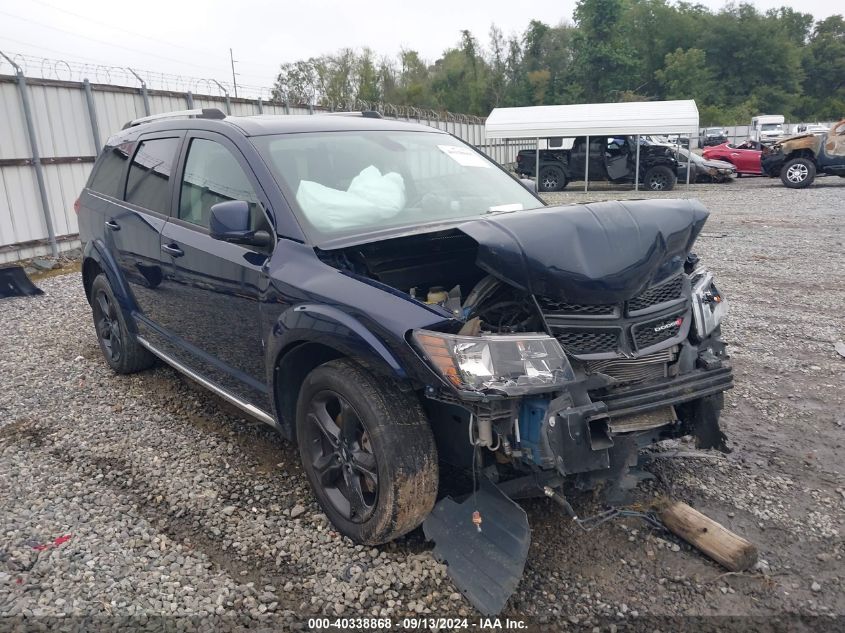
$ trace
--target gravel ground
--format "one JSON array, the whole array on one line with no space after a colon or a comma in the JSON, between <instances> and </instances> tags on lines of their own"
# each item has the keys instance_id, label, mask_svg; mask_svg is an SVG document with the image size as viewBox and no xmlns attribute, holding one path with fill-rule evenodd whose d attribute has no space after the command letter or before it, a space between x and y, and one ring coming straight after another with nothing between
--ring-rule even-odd
<instances>
[{"instance_id":1,"label":"gravel ground","mask_svg":"<svg viewBox=\"0 0 845 633\"><path fill-rule=\"evenodd\" d=\"M78 272L40 281L45 296L0 301L0 616L137 616L136 627L150 616L217 616L238 627L269 619L283 629L303 627L302 615L478 617L431 555L419 532L381 548L358 547L332 530L313 499L293 447L164 366L125 378L111 373L100 356ZM667 533L655 533L633 518L605 524L586 536L543 501L526 504L534 535L525 576L503 615L538 623L562 623L611 630L636 628L637 616L783 615L845 614L843 531L845 488L841 454L845 421L845 360L834 351L834 343L845 340L845 181L822 177L809 190L789 191L773 180L743 179L724 185L698 185L672 194L697 196L713 213L696 247L732 304L725 327L736 374L736 388L728 394L723 421L733 453L658 460L652 468L656 478L638 491L641 502L659 494L681 498L756 543L762 559L756 571L731 575ZM571 192L547 195L549 201L562 202L650 196L644 192ZM581 516L596 506L590 498L573 500Z\"/></svg>"}]
</instances>

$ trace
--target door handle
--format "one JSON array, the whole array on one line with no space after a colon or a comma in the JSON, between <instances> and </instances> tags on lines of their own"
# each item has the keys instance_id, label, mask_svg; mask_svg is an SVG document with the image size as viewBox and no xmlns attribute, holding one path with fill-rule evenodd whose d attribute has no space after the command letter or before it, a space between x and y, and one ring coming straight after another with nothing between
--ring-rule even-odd
<instances>
[{"instance_id":1,"label":"door handle","mask_svg":"<svg viewBox=\"0 0 845 633\"><path fill-rule=\"evenodd\" d=\"M116 231L120 230L120 225L115 221L111 219L106 221L104 223L107 228L111 230Z\"/></svg>"},{"instance_id":2,"label":"door handle","mask_svg":"<svg viewBox=\"0 0 845 633\"><path fill-rule=\"evenodd\" d=\"M184 251L174 244L161 244L161 250L169 254L174 257L180 257L184 255Z\"/></svg>"}]
</instances>

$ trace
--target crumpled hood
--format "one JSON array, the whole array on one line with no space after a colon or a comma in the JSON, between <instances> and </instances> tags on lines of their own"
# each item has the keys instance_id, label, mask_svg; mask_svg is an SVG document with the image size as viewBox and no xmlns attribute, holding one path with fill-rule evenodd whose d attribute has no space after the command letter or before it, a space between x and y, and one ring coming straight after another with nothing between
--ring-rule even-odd
<instances>
[{"instance_id":1,"label":"crumpled hood","mask_svg":"<svg viewBox=\"0 0 845 633\"><path fill-rule=\"evenodd\" d=\"M613 303L630 299L648 286L680 270L687 254L710 214L698 200L666 199L662 200L615 201L543 208L531 211L498 214L461 224L458 228L479 243L477 263L484 270L510 284L534 294L552 297L574 303Z\"/></svg>"}]
</instances>

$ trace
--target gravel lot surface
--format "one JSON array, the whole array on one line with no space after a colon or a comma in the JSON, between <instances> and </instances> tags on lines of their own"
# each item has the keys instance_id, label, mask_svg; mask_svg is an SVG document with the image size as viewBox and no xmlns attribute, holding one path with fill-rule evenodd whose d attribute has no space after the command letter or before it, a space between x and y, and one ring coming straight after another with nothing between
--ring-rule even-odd
<instances>
[{"instance_id":1,"label":"gravel lot surface","mask_svg":"<svg viewBox=\"0 0 845 633\"><path fill-rule=\"evenodd\" d=\"M478 617L455 589L419 532L379 549L356 546L333 531L314 501L292 446L164 366L125 378L110 373L100 355L78 272L40 281L44 297L0 300L0 615L156 616L163 615L217 615L241 626L270 616L282 628L301 628L303 614L402 616L410 614ZM777 181L744 178L725 185L698 185L671 195L698 197L713 213L696 247L729 299L732 311L724 327L736 374L736 388L728 394L723 422L733 453L658 460L652 469L657 479L641 486L640 500L664 494L684 500L756 543L762 559L756 571L731 575L671 535L652 531L635 519L606 523L588 536L563 519L550 504L538 501L526 505L534 534L525 576L503 615L610 630L636 628L637 616L845 614L844 551L845 487L842 452L845 429L845 360L833 348L845 335L845 179L827 177L804 191L787 190ZM549 193L550 202L571 202L656 195L623 191ZM574 505L581 516L597 509L591 498L575 498Z\"/></svg>"}]
</instances>

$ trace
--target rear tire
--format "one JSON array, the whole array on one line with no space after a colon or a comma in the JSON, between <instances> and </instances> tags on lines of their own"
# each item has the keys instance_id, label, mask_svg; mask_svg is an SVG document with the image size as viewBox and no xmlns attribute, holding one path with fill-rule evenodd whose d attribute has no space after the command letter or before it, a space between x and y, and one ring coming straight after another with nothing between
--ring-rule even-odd
<instances>
[{"instance_id":1,"label":"rear tire","mask_svg":"<svg viewBox=\"0 0 845 633\"><path fill-rule=\"evenodd\" d=\"M676 181L675 174L667 167L663 165L656 165L647 170L644 177L646 188L651 191L669 191L673 189Z\"/></svg>"},{"instance_id":2,"label":"rear tire","mask_svg":"<svg viewBox=\"0 0 845 633\"><path fill-rule=\"evenodd\" d=\"M783 166L780 173L780 177L783 183L786 187L796 189L805 188L811 185L814 180L816 173L816 169L814 163L808 159L799 157L787 161Z\"/></svg>"},{"instance_id":3,"label":"rear tire","mask_svg":"<svg viewBox=\"0 0 845 633\"><path fill-rule=\"evenodd\" d=\"M350 359L336 359L318 367L305 378L298 397L296 420L298 444L305 472L321 507L337 530L357 543L375 545L390 541L416 528L431 511L435 503L438 485L438 460L432 430L419 402L414 395L401 391L387 380L379 379Z\"/></svg>"},{"instance_id":4,"label":"rear tire","mask_svg":"<svg viewBox=\"0 0 845 633\"><path fill-rule=\"evenodd\" d=\"M90 301L98 341L105 360L112 370L120 374L134 373L151 367L155 362L155 356L139 344L136 338L128 329L123 311L115 297L107 277L104 273L100 273L94 280L91 287Z\"/></svg>"},{"instance_id":5,"label":"rear tire","mask_svg":"<svg viewBox=\"0 0 845 633\"><path fill-rule=\"evenodd\" d=\"M541 167L539 174L539 190L542 192L551 192L560 191L564 189L567 183L566 177L563 171L560 167L552 166Z\"/></svg>"}]
</instances>

